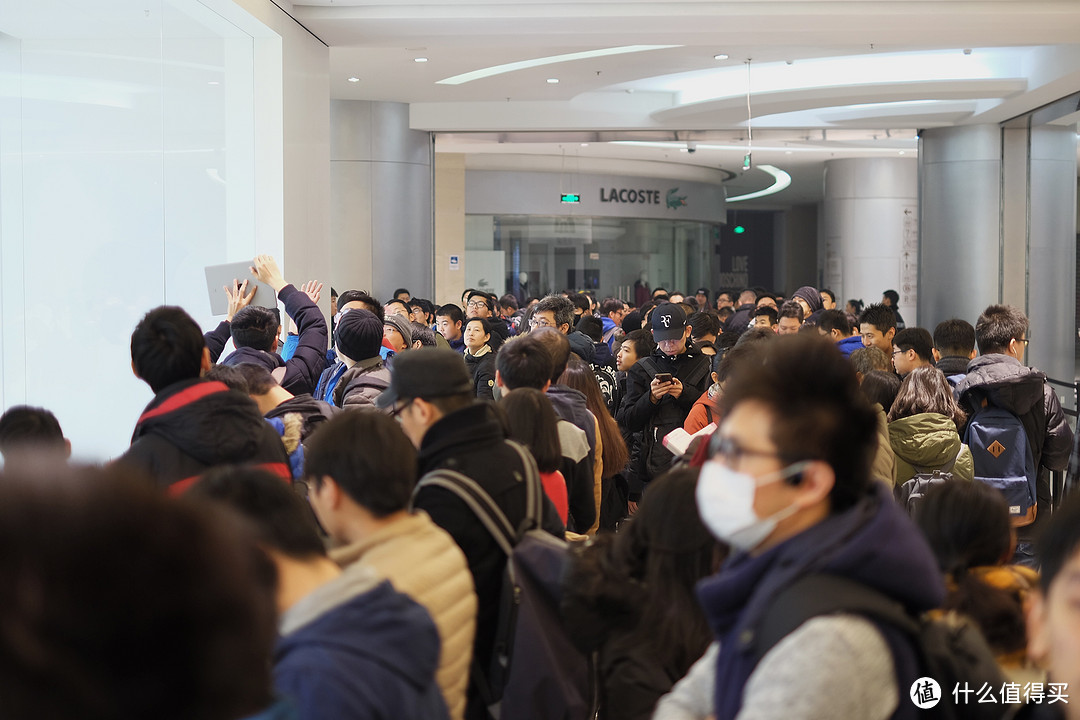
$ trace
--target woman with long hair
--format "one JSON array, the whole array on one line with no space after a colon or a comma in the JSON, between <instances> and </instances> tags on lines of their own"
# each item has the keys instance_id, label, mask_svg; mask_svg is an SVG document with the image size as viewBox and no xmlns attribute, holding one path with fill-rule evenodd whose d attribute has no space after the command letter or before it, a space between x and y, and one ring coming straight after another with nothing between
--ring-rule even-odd
<instances>
[{"instance_id":1,"label":"woman with long hair","mask_svg":"<svg viewBox=\"0 0 1080 720\"><path fill-rule=\"evenodd\" d=\"M705 651L712 637L694 592L695 583L715 571L720 561L719 547L699 518L695 496L698 470L686 468L668 472L651 482L633 519L618 534L603 533L577 552L564 584L563 616L574 642L585 652L599 652L599 720L643 720L651 716L656 703Z\"/></svg>"},{"instance_id":2,"label":"woman with long hair","mask_svg":"<svg viewBox=\"0 0 1080 720\"><path fill-rule=\"evenodd\" d=\"M1038 673L1026 659L1025 613L1028 597L1038 586L1038 573L1026 567L1006 564L1014 552L1015 539L1006 502L999 492L980 482L964 482L953 480L931 487L927 492L914 519L928 542L945 577L947 594L943 609L958 612L971 618L980 628L1003 671L1014 681L1039 681Z\"/></svg>"},{"instance_id":3,"label":"woman with long hair","mask_svg":"<svg viewBox=\"0 0 1080 720\"><path fill-rule=\"evenodd\" d=\"M588 532L595 532L599 526L604 507L604 499L609 496L612 485L612 479L626 464L629 456L626 444L618 425L610 413L592 368L575 354L571 353L565 370L558 380L559 384L575 389L585 395L587 409L596 417L598 424L596 455L594 466L594 494L598 511L597 518Z\"/></svg>"},{"instance_id":4,"label":"woman with long hair","mask_svg":"<svg viewBox=\"0 0 1080 720\"><path fill-rule=\"evenodd\" d=\"M568 518L568 492L565 479L560 470L562 459L556 417L552 405L543 392L532 388L519 388L503 395L498 404L504 415L508 437L520 443L529 449L537 463L544 491L555 506L564 525Z\"/></svg>"},{"instance_id":5,"label":"woman with long hair","mask_svg":"<svg viewBox=\"0 0 1080 720\"><path fill-rule=\"evenodd\" d=\"M969 449L960 441L959 430L966 422L966 415L956 402L950 386L942 373L934 367L913 369L904 379L888 413L890 443L896 455L896 467L895 484L903 484L917 473L938 470L951 472L953 478L972 481L974 477L973 460Z\"/></svg>"}]
</instances>

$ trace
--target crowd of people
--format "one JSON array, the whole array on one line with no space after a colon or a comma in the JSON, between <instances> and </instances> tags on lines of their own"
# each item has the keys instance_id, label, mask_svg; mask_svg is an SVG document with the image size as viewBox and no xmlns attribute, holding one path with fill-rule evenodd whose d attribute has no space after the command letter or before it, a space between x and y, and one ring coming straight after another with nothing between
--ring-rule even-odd
<instances>
[{"instance_id":1,"label":"crowd of people","mask_svg":"<svg viewBox=\"0 0 1080 720\"><path fill-rule=\"evenodd\" d=\"M70 446L52 412L31 406L10 407L0 418L0 669L0 704L10 718L523 719L900 718L940 702L958 717L1080 717L1068 692L1080 679L1080 497L1062 497L1059 479L1075 452L1073 432L1045 375L1025 365L1028 319L1016 308L991 304L974 323L952 318L932 329L904 326L894 290L867 307L853 299L841 310L832 291L801 286L786 298L760 289L685 294L658 289L641 305L571 291L532 299L468 289L459 303L436 305L400 289L385 303L360 290L332 291L329 321L318 308L324 285L287 283L272 256L258 256L251 274L274 289L285 310L255 306L246 280L227 287L228 317L206 333L181 307L149 310L130 335L132 370L154 392L122 456L101 467L69 467ZM515 625L546 601L551 609L544 631L568 641L554 670L532 657L538 643L514 642ZM514 543L531 534L556 563L557 587L537 597L522 578ZM934 678L926 633L945 622L967 629L965 650L950 657L952 675ZM577 660L590 669L577 705L546 673L574 675ZM506 689L528 672L542 689L526 701ZM1009 472L988 471L987 456L1011 463Z\"/></svg>"}]
</instances>

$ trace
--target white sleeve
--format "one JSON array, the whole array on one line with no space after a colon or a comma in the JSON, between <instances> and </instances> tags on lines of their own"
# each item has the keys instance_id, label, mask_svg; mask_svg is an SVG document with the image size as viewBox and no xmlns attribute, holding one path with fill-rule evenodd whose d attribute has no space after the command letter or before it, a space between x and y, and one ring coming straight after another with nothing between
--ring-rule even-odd
<instances>
[{"instance_id":1,"label":"white sleeve","mask_svg":"<svg viewBox=\"0 0 1080 720\"><path fill-rule=\"evenodd\" d=\"M719 647L718 643L713 641L699 660L691 667L686 676L677 682L669 693L660 698L651 720L703 720L714 713L714 693L716 681L716 664Z\"/></svg>"},{"instance_id":2,"label":"white sleeve","mask_svg":"<svg viewBox=\"0 0 1080 720\"><path fill-rule=\"evenodd\" d=\"M786 720L831 720L838 717L847 720L887 720L896 710L899 700L891 651L882 635L872 623L864 618L850 615L834 615L813 618L782 640L764 656L750 677L743 691L743 702L737 720L770 720L782 717Z\"/></svg>"}]
</instances>

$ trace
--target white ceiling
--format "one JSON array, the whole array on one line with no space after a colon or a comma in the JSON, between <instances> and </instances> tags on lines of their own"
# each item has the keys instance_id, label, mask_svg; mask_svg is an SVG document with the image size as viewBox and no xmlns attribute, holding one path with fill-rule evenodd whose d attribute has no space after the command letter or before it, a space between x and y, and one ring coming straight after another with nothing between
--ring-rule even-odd
<instances>
[{"instance_id":1,"label":"white ceiling","mask_svg":"<svg viewBox=\"0 0 1080 720\"><path fill-rule=\"evenodd\" d=\"M729 196L770 184L765 173L741 173L747 135L746 88L749 81L754 132L754 164L769 163L792 173L791 188L754 204L775 206L817 201L821 196L822 162L833 157L915 155L915 129L970 123L998 123L1080 89L1080 0L744 0L740 2L628 0L496 0L452 1L302 0L292 5L294 16L331 47L332 97L410 103L413 128L440 132L437 151L467 153L469 167L577 167L583 172L621 161L671 174L671 164L693 164L730 180ZM630 45L668 45L672 47L529 67L454 86L437 81L497 65ZM638 139L649 145L609 145L611 139ZM681 152L689 138L699 144L696 153Z\"/></svg>"}]
</instances>

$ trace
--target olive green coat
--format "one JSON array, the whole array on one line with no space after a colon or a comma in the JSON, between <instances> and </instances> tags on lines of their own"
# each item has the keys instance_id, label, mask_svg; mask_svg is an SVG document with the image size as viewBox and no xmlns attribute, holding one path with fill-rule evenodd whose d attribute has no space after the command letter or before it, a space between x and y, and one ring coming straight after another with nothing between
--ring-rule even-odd
<instances>
[{"instance_id":1,"label":"olive green coat","mask_svg":"<svg viewBox=\"0 0 1080 720\"><path fill-rule=\"evenodd\" d=\"M951 419L938 413L921 413L912 416L895 420L888 424L890 444L896 456L896 483L901 484L912 478L918 470L929 471L942 468L955 458L955 463L951 469L954 478L972 481L974 476L972 456L967 446L962 444L955 425Z\"/></svg>"}]
</instances>

